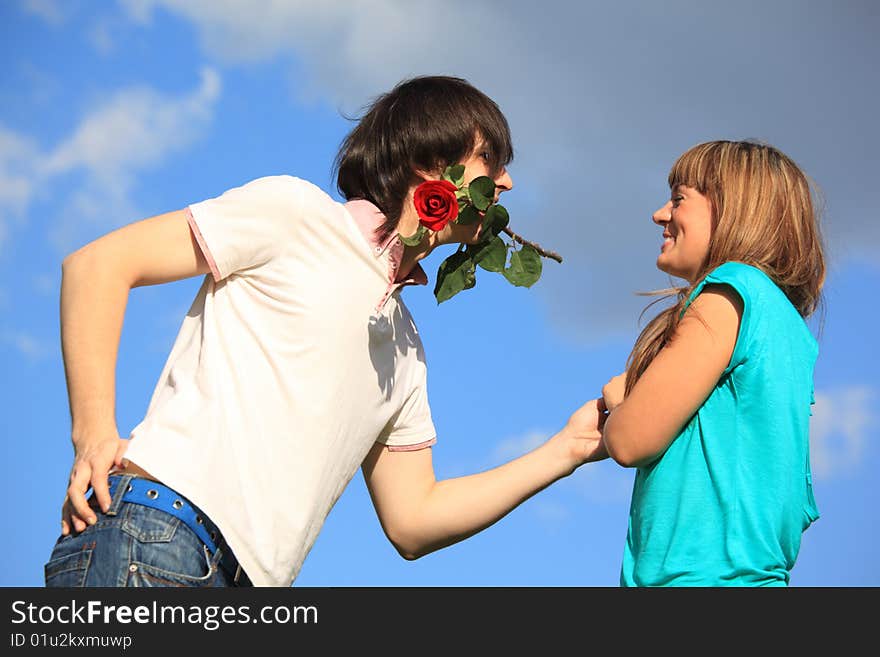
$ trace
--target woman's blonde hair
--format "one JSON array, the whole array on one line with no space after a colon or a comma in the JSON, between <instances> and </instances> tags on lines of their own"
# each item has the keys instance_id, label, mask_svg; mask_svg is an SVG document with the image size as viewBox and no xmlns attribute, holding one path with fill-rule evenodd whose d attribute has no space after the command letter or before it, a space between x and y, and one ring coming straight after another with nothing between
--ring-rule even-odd
<instances>
[{"instance_id":1,"label":"woman's blonde hair","mask_svg":"<svg viewBox=\"0 0 880 657\"><path fill-rule=\"evenodd\" d=\"M708 198L712 209L712 228L707 257L692 284L660 293L677 295L677 303L661 312L649 322L639 336L627 361L627 393L673 334L687 298L707 274L724 262L735 261L754 266L766 273L783 291L802 317L807 318L819 307L825 276L825 263L821 236L812 195L814 188L809 179L789 157L772 146L750 141L711 141L694 146L680 156L669 173L668 180L671 191L679 185L692 187Z\"/></svg>"}]
</instances>

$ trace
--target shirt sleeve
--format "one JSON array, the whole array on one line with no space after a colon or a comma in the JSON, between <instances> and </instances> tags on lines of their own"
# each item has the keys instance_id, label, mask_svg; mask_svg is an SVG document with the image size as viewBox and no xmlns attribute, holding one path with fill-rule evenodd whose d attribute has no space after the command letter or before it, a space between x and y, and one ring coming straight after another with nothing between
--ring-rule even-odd
<instances>
[{"instance_id":1,"label":"shirt sleeve","mask_svg":"<svg viewBox=\"0 0 880 657\"><path fill-rule=\"evenodd\" d=\"M706 277L700 289L707 284L726 285L733 289L743 302L743 310L735 346L729 363L723 374L726 374L747 360L752 340L752 310L756 302L755 297L760 287L760 278L765 276L755 268L739 263L730 262L722 265L717 268Z\"/></svg>"},{"instance_id":2,"label":"shirt sleeve","mask_svg":"<svg viewBox=\"0 0 880 657\"><path fill-rule=\"evenodd\" d=\"M764 276L761 272L753 267L736 262L727 262L715 269L704 278L691 293L684 308L681 312L681 317L707 285L726 285L733 289L743 302L743 312L730 361L724 371L725 375L736 367L747 361L752 338L752 308L755 304L756 286L759 278Z\"/></svg>"},{"instance_id":3,"label":"shirt sleeve","mask_svg":"<svg viewBox=\"0 0 880 657\"><path fill-rule=\"evenodd\" d=\"M386 445L390 451L412 451L429 447L436 443L436 430L433 423L428 402L426 382L423 380L421 384L414 388L408 399L401 408L389 422L377 441Z\"/></svg>"},{"instance_id":4,"label":"shirt sleeve","mask_svg":"<svg viewBox=\"0 0 880 657\"><path fill-rule=\"evenodd\" d=\"M193 233L210 267L214 279L218 282L234 273L260 266L272 259L292 236L302 215L302 181L291 176L271 176L256 179L241 186L227 190L220 196L189 205L188 219Z\"/></svg>"}]
</instances>

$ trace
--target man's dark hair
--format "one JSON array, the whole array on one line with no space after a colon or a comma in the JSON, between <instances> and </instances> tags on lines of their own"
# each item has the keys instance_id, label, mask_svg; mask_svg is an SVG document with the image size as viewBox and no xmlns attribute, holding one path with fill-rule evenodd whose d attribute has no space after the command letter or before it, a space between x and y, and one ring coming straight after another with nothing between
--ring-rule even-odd
<instances>
[{"instance_id":1,"label":"man's dark hair","mask_svg":"<svg viewBox=\"0 0 880 657\"><path fill-rule=\"evenodd\" d=\"M424 76L401 81L390 91L377 97L366 109L355 128L344 138L334 163L339 193L347 200L362 198L372 202L384 213L386 220L378 230L380 239L385 239L397 229L406 193L413 182L415 170L436 171L462 161L473 152L478 136L483 139L489 152L489 169L496 173L513 159L513 150L508 123L496 103L463 79L445 76Z\"/></svg>"}]
</instances>

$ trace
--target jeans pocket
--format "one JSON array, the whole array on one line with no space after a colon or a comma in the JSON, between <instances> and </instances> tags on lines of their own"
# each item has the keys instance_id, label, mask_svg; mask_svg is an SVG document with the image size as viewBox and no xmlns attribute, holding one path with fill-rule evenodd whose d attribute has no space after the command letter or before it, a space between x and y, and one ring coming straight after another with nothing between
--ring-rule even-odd
<instances>
[{"instance_id":1,"label":"jeans pocket","mask_svg":"<svg viewBox=\"0 0 880 657\"><path fill-rule=\"evenodd\" d=\"M142 556L141 560L132 562L129 568L129 574L126 586L133 587L200 587L213 586L216 573L216 569L211 563L211 557L206 547L202 543L199 550L198 557L192 550L187 554L182 554L176 551L172 551L177 557L172 567L161 567L157 565L157 561L167 564L167 560L163 559L156 551Z\"/></svg>"},{"instance_id":2,"label":"jeans pocket","mask_svg":"<svg viewBox=\"0 0 880 657\"><path fill-rule=\"evenodd\" d=\"M83 543L69 537L58 541L49 561L44 565L44 574L46 587L83 587L87 576L94 549L94 543Z\"/></svg>"},{"instance_id":3,"label":"jeans pocket","mask_svg":"<svg viewBox=\"0 0 880 657\"><path fill-rule=\"evenodd\" d=\"M210 554L204 544L192 530L178 518L164 511L131 503L123 515L122 529L132 539L125 586L136 587L200 587L213 585L216 569L212 564Z\"/></svg>"}]
</instances>

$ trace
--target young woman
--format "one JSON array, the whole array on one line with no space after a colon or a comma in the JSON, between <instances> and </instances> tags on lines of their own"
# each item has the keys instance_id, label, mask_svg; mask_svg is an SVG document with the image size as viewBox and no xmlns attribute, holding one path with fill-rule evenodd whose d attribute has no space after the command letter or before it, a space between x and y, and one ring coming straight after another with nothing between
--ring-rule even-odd
<instances>
[{"instance_id":1,"label":"young woman","mask_svg":"<svg viewBox=\"0 0 880 657\"><path fill-rule=\"evenodd\" d=\"M603 439L610 456L623 466L637 467L621 574L622 586L719 586L786 585L798 554L802 533L818 516L811 485L808 431L817 343L804 320L818 308L825 273L824 256L808 179L790 158L771 146L749 142L714 141L695 146L679 157L668 176L671 198L652 217L664 233L657 268L688 283L677 290L677 302L656 316L641 333L629 357L625 374L612 378L602 390L608 413Z\"/></svg>"}]
</instances>

